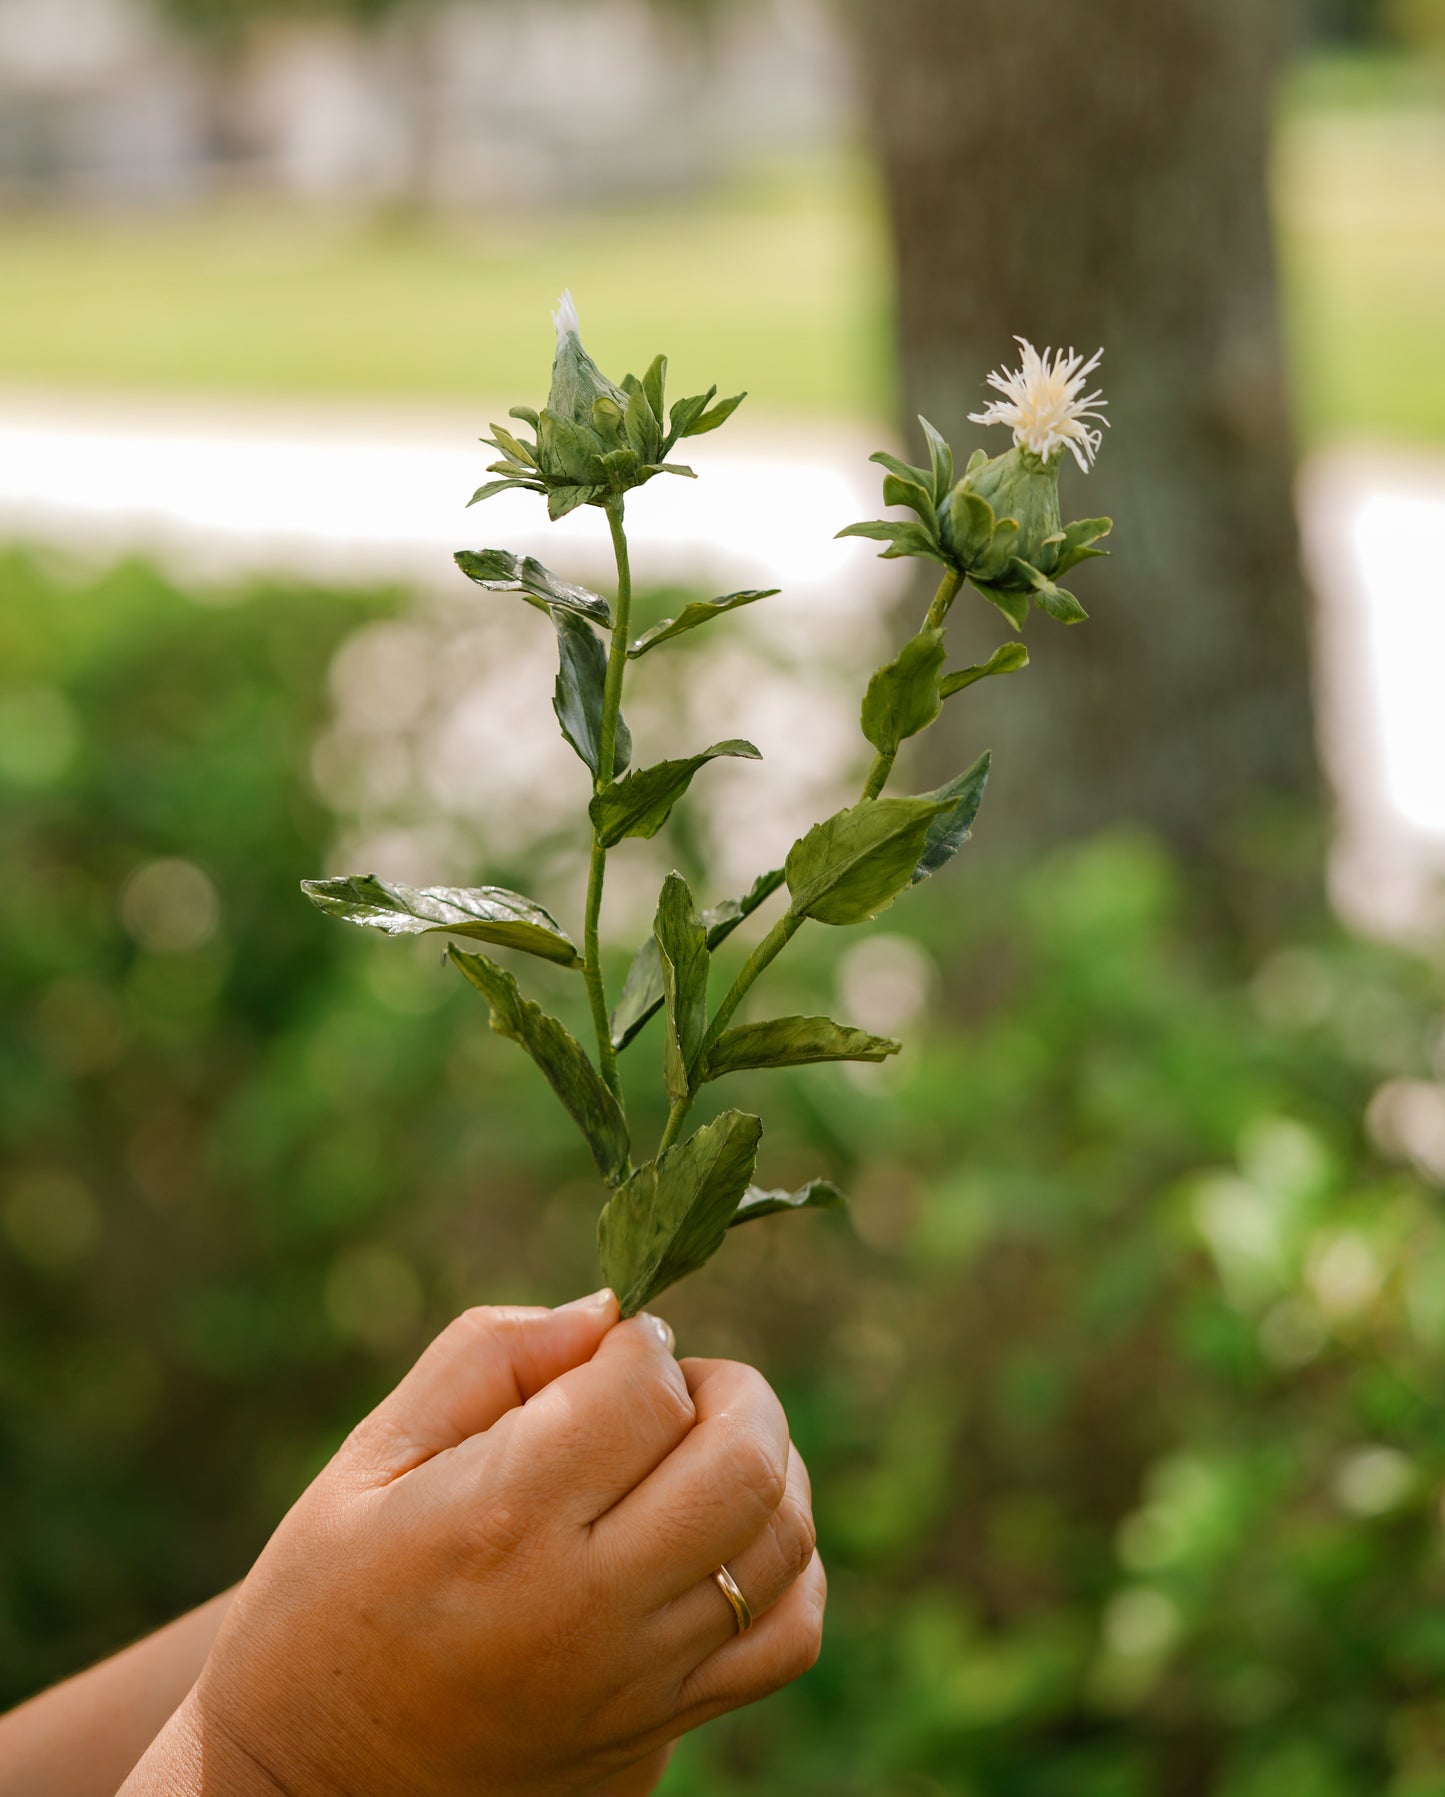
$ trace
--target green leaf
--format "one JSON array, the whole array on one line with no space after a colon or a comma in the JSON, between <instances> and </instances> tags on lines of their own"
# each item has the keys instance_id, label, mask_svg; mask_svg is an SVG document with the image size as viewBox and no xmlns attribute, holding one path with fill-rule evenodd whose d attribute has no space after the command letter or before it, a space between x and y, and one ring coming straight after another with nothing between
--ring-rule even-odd
<instances>
[{"instance_id":1,"label":"green leaf","mask_svg":"<svg viewBox=\"0 0 1445 1797\"><path fill-rule=\"evenodd\" d=\"M1093 544L1110 534L1113 527L1112 518L1103 517L1094 519L1074 521L1063 530L1063 546L1052 574L1059 576L1086 559L1105 556L1110 552L1093 548Z\"/></svg>"},{"instance_id":2,"label":"green leaf","mask_svg":"<svg viewBox=\"0 0 1445 1797\"><path fill-rule=\"evenodd\" d=\"M885 477L883 485L883 503L889 506L904 506L916 511L931 537L937 535L937 519L936 510L930 491L917 482L890 474Z\"/></svg>"},{"instance_id":3,"label":"green leaf","mask_svg":"<svg viewBox=\"0 0 1445 1797\"><path fill-rule=\"evenodd\" d=\"M869 460L906 482L910 482L926 489L931 485L930 471L910 465L886 451L878 451L869 456Z\"/></svg>"},{"instance_id":4,"label":"green leaf","mask_svg":"<svg viewBox=\"0 0 1445 1797\"><path fill-rule=\"evenodd\" d=\"M703 1075L705 1082L744 1069L769 1069L839 1061L879 1062L901 1050L900 1041L839 1024L823 1016L787 1016L739 1026L725 1031L707 1054Z\"/></svg>"},{"instance_id":5,"label":"green leaf","mask_svg":"<svg viewBox=\"0 0 1445 1797\"><path fill-rule=\"evenodd\" d=\"M733 1227L772 1214L810 1209L846 1209L847 1201L838 1187L827 1179L814 1179L796 1191L749 1186L740 1202L729 1226Z\"/></svg>"},{"instance_id":6,"label":"green leaf","mask_svg":"<svg viewBox=\"0 0 1445 1797\"><path fill-rule=\"evenodd\" d=\"M518 949L570 968L582 965L574 945L546 910L519 894L499 887L460 888L440 886L416 889L369 875L301 881L302 890L318 909L341 920L396 936L446 932Z\"/></svg>"},{"instance_id":7,"label":"green leaf","mask_svg":"<svg viewBox=\"0 0 1445 1797\"><path fill-rule=\"evenodd\" d=\"M492 481L478 488L467 502L468 507L512 488L519 488L539 492L548 491L543 482L515 477L509 477Z\"/></svg>"},{"instance_id":8,"label":"green leaf","mask_svg":"<svg viewBox=\"0 0 1445 1797\"><path fill-rule=\"evenodd\" d=\"M518 592L541 611L557 605L610 630L612 621L610 607L605 599L582 586L564 581L534 557L517 555L497 548L478 552L462 551L455 554L456 565L475 583L489 591Z\"/></svg>"},{"instance_id":9,"label":"green leaf","mask_svg":"<svg viewBox=\"0 0 1445 1797\"><path fill-rule=\"evenodd\" d=\"M970 666L947 674L943 677L940 689L941 697L945 699L984 678L1015 673L1029 665L1028 649L1020 643L1006 643L995 650L985 663Z\"/></svg>"},{"instance_id":10,"label":"green leaf","mask_svg":"<svg viewBox=\"0 0 1445 1797\"><path fill-rule=\"evenodd\" d=\"M917 884L945 865L970 836L973 823L982 802L992 756L986 751L971 767L928 797L947 802L947 808L930 824L918 862L912 873L910 884Z\"/></svg>"},{"instance_id":11,"label":"green leaf","mask_svg":"<svg viewBox=\"0 0 1445 1797\"><path fill-rule=\"evenodd\" d=\"M709 956L704 925L696 910L691 891L681 875L673 871L663 883L654 925L666 1005L664 1060L664 1084L669 1101L676 1103L692 1095L693 1073L706 1028Z\"/></svg>"},{"instance_id":12,"label":"green leaf","mask_svg":"<svg viewBox=\"0 0 1445 1797\"><path fill-rule=\"evenodd\" d=\"M597 502L606 495L606 487L599 485L580 485L554 484L547 488L549 518L555 522L584 505Z\"/></svg>"},{"instance_id":13,"label":"green leaf","mask_svg":"<svg viewBox=\"0 0 1445 1797\"><path fill-rule=\"evenodd\" d=\"M932 489L935 505L942 506L954 483L954 462L951 447L933 425L925 418L920 415L919 422L923 430L929 447L932 475Z\"/></svg>"},{"instance_id":14,"label":"green leaf","mask_svg":"<svg viewBox=\"0 0 1445 1797\"><path fill-rule=\"evenodd\" d=\"M852 924L877 915L907 886L921 855L931 822L949 808L951 800L932 797L868 799L813 827L789 852L785 868L794 914L834 925Z\"/></svg>"},{"instance_id":15,"label":"green leaf","mask_svg":"<svg viewBox=\"0 0 1445 1797\"><path fill-rule=\"evenodd\" d=\"M636 771L595 795L588 808L599 842L608 849L630 835L649 839L657 833L701 766L722 756L759 760L761 755L754 745L741 739L728 739L690 757L662 762Z\"/></svg>"},{"instance_id":16,"label":"green leaf","mask_svg":"<svg viewBox=\"0 0 1445 1797\"><path fill-rule=\"evenodd\" d=\"M687 604L676 618L665 619L638 638L628 650L629 658L636 659L658 644L688 632L718 616L778 593L780 588L736 592L711 601L697 601Z\"/></svg>"},{"instance_id":17,"label":"green leaf","mask_svg":"<svg viewBox=\"0 0 1445 1797\"><path fill-rule=\"evenodd\" d=\"M598 1220L598 1253L603 1276L618 1296L623 1317L633 1315L666 1288L706 1263L721 1245L750 1183L763 1128L758 1117L730 1110L637 1171L611 1195Z\"/></svg>"},{"instance_id":18,"label":"green leaf","mask_svg":"<svg viewBox=\"0 0 1445 1797\"><path fill-rule=\"evenodd\" d=\"M1088 614L1074 595L1058 586L1038 570L1019 558L1014 558L1014 568L1025 576L1030 582L1036 604L1049 615L1066 624L1073 624L1087 620Z\"/></svg>"},{"instance_id":19,"label":"green leaf","mask_svg":"<svg viewBox=\"0 0 1445 1797\"><path fill-rule=\"evenodd\" d=\"M601 1176L614 1185L625 1173L629 1157L628 1131L618 1103L574 1037L558 1020L544 1013L538 1005L521 997L516 978L483 955L449 946L449 956L488 1003L493 1031L518 1043L531 1056L586 1139Z\"/></svg>"},{"instance_id":20,"label":"green leaf","mask_svg":"<svg viewBox=\"0 0 1445 1797\"><path fill-rule=\"evenodd\" d=\"M663 1004L664 992L661 959L655 935L649 935L636 952L611 1019L611 1032L614 1048L624 1049ZM747 916L751 915L784 881L783 869L775 869L759 877L747 894L739 898L725 900L701 913L709 951L717 948Z\"/></svg>"},{"instance_id":21,"label":"green leaf","mask_svg":"<svg viewBox=\"0 0 1445 1797\"><path fill-rule=\"evenodd\" d=\"M868 521L847 526L835 534L838 538L861 537L887 542L890 546L882 552L880 559L893 559L909 556L925 557L948 565L948 560L934 538L922 523L880 521Z\"/></svg>"},{"instance_id":22,"label":"green leaf","mask_svg":"<svg viewBox=\"0 0 1445 1797\"><path fill-rule=\"evenodd\" d=\"M554 687L553 707L564 736L595 777L599 767L602 711L607 658L605 649L589 623L572 611L555 607L550 609L559 644L559 670ZM631 736L623 718L619 715L615 742L614 771L625 769L631 759Z\"/></svg>"},{"instance_id":23,"label":"green leaf","mask_svg":"<svg viewBox=\"0 0 1445 1797\"><path fill-rule=\"evenodd\" d=\"M897 658L874 673L866 690L861 709L861 724L864 737L883 754L895 753L901 741L925 729L936 719L941 708L940 678L946 653L942 630L927 628L904 645Z\"/></svg>"},{"instance_id":24,"label":"green leaf","mask_svg":"<svg viewBox=\"0 0 1445 1797\"><path fill-rule=\"evenodd\" d=\"M664 441L663 450L664 455L681 439L691 434L693 427L705 412L717 392L714 385L705 394L692 396L678 400L671 408L668 433Z\"/></svg>"},{"instance_id":25,"label":"green leaf","mask_svg":"<svg viewBox=\"0 0 1445 1797\"><path fill-rule=\"evenodd\" d=\"M492 444L514 461L533 468L537 468L537 458L534 445L528 445L499 424L493 423L490 427L493 433Z\"/></svg>"},{"instance_id":26,"label":"green leaf","mask_svg":"<svg viewBox=\"0 0 1445 1797\"><path fill-rule=\"evenodd\" d=\"M701 414L682 435L689 437L695 437L717 429L731 416L747 396L745 391L722 401Z\"/></svg>"},{"instance_id":27,"label":"green leaf","mask_svg":"<svg viewBox=\"0 0 1445 1797\"><path fill-rule=\"evenodd\" d=\"M668 358L660 353L655 358L642 378L642 387L654 416L660 427L665 415L665 386Z\"/></svg>"},{"instance_id":28,"label":"green leaf","mask_svg":"<svg viewBox=\"0 0 1445 1797\"><path fill-rule=\"evenodd\" d=\"M981 595L1000 610L1016 630L1021 630L1028 617L1029 601L1028 594L1006 589L984 581L971 578L971 583Z\"/></svg>"}]
</instances>

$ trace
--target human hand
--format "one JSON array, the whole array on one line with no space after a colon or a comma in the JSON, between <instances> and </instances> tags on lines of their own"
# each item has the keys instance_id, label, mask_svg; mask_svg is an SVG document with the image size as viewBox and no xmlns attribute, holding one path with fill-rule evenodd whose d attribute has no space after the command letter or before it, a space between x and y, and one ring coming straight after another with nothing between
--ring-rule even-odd
<instances>
[{"instance_id":1,"label":"human hand","mask_svg":"<svg viewBox=\"0 0 1445 1797\"><path fill-rule=\"evenodd\" d=\"M201 1783L147 1782L150 1755L125 1788L125 1797L166 1790L283 1792L295 1797L641 1797L660 1777L668 1744L686 1730L781 1687L816 1659L826 1585L814 1548L808 1481L776 1398L757 1372L731 1362L673 1359L667 1326L645 1315L618 1324L615 1300L604 1294L557 1311L474 1309L449 1326L397 1388L355 1431L279 1527L240 1591L195 1690L174 1723L172 1752L203 1771ZM757 1617L745 1636L710 1574L727 1563ZM205 1783L205 1766L226 1769L223 1782Z\"/></svg>"}]
</instances>

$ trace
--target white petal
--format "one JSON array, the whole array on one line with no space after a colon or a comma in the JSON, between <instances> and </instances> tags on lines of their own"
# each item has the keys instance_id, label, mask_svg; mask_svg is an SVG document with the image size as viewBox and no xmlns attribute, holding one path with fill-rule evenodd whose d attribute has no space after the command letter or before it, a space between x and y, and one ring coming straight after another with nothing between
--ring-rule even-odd
<instances>
[{"instance_id":1,"label":"white petal","mask_svg":"<svg viewBox=\"0 0 1445 1797\"><path fill-rule=\"evenodd\" d=\"M580 326L577 312L570 288L564 290L559 299L557 309L551 314L557 338L559 348L567 336L580 336Z\"/></svg>"}]
</instances>

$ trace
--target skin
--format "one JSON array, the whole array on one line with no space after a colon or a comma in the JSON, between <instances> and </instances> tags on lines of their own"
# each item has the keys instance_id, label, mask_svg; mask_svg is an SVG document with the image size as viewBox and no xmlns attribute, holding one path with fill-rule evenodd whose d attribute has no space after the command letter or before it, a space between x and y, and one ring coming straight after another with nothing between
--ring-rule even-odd
<instances>
[{"instance_id":1,"label":"skin","mask_svg":"<svg viewBox=\"0 0 1445 1797\"><path fill-rule=\"evenodd\" d=\"M289 1513L235 1596L184 1620L167 1656L157 1648L147 1662L162 1686L137 1732L173 1697L177 1706L151 1744L111 1735L86 1780L17 1784L0 1770L2 1797L51 1795L146 1797L639 1797L655 1787L679 1734L777 1689L809 1668L819 1652L826 1585L815 1549L808 1479L775 1396L756 1372L732 1362L674 1359L667 1325L644 1316L619 1324L615 1300L608 1292L557 1311L477 1309L454 1321L383 1404L363 1421ZM65 1694L90 1681L90 1703L125 1656L46 1697L53 1750L69 1751ZM710 1573L727 1563L757 1617L744 1636ZM0 1723L0 1769L9 1760L22 1711Z\"/></svg>"}]
</instances>

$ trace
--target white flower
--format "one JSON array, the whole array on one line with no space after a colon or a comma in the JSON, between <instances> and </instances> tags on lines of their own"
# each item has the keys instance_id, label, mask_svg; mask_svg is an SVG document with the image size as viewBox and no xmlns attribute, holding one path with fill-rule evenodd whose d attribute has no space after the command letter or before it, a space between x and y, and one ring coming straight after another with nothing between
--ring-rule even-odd
<instances>
[{"instance_id":1,"label":"white flower","mask_svg":"<svg viewBox=\"0 0 1445 1797\"><path fill-rule=\"evenodd\" d=\"M559 349L568 335L580 338L580 326L577 312L570 288L563 291L559 299L557 309L552 314L552 320L556 332Z\"/></svg>"},{"instance_id":2,"label":"white flower","mask_svg":"<svg viewBox=\"0 0 1445 1797\"><path fill-rule=\"evenodd\" d=\"M971 423L1011 425L1015 442L1047 462L1060 447L1067 446L1086 473L1102 441L1102 432L1091 425L1108 425L1097 409L1107 404L1100 392L1083 393L1087 377L1099 365L1103 349L1087 362L1073 351L1045 351L1041 356L1025 338L1016 338L1022 350L1022 366L1015 372L992 372L987 380L1004 398L990 402L983 412L969 415Z\"/></svg>"}]
</instances>

